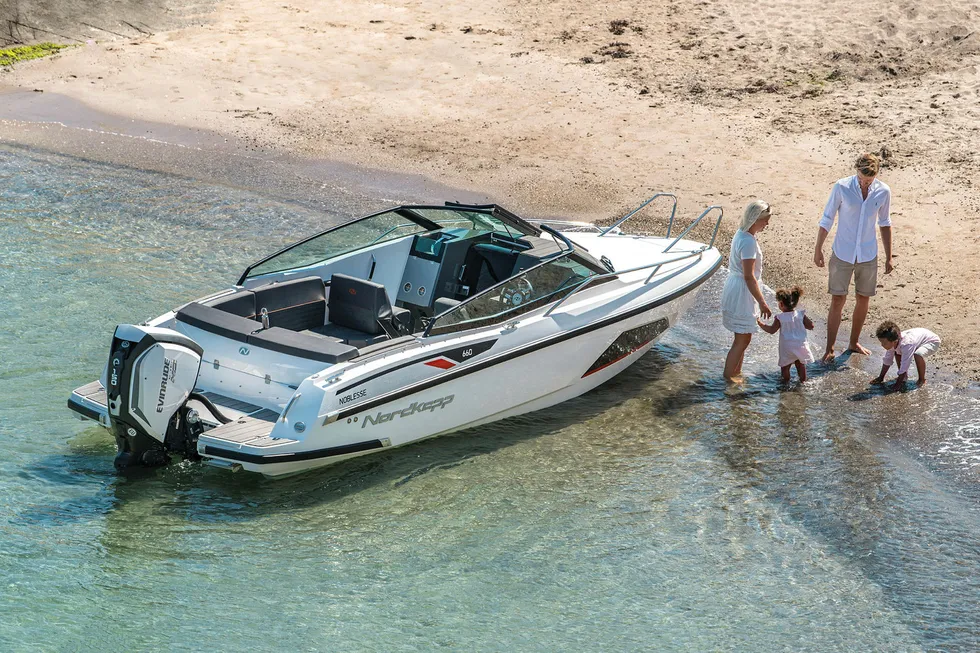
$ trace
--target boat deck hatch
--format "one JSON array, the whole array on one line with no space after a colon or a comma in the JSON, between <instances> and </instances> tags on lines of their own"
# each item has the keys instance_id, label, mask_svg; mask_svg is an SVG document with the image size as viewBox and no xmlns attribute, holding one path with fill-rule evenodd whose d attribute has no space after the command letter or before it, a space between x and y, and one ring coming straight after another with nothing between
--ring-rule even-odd
<instances>
[{"instance_id":1,"label":"boat deck hatch","mask_svg":"<svg viewBox=\"0 0 980 653\"><path fill-rule=\"evenodd\" d=\"M207 431L201 436L202 440L217 440L236 445L247 445L253 447L264 447L282 445L294 441L287 439L269 437L279 415L272 410L264 410L253 416L242 416L231 422Z\"/></svg>"},{"instance_id":2,"label":"boat deck hatch","mask_svg":"<svg viewBox=\"0 0 980 653\"><path fill-rule=\"evenodd\" d=\"M83 418L95 420L101 423L108 417L107 394L100 381L97 380L75 389L68 400L68 407Z\"/></svg>"},{"instance_id":3,"label":"boat deck hatch","mask_svg":"<svg viewBox=\"0 0 980 653\"><path fill-rule=\"evenodd\" d=\"M107 405L107 395L105 390L100 381L96 380L86 385L76 389L74 392L80 396L85 398L89 401L99 404L105 408Z\"/></svg>"}]
</instances>

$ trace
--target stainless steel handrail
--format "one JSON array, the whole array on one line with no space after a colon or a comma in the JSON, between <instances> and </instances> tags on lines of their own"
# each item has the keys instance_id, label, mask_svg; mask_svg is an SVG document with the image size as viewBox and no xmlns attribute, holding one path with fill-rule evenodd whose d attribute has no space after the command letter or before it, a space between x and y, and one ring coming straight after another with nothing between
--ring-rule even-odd
<instances>
[{"instance_id":1,"label":"stainless steel handrail","mask_svg":"<svg viewBox=\"0 0 980 653\"><path fill-rule=\"evenodd\" d=\"M720 212L714 228L712 238L707 248L713 247L723 216L723 208L718 205L712 205L704 210L700 216L672 242L662 252L666 252L669 250L695 227L707 214L716 209ZM662 262L655 267L647 279L644 283L649 282L657 273L664 262Z\"/></svg>"},{"instance_id":2,"label":"stainless steel handrail","mask_svg":"<svg viewBox=\"0 0 980 653\"><path fill-rule=\"evenodd\" d=\"M713 248L724 212L723 208L719 205L712 205L707 208L679 235L663 249L661 253L666 253L696 227L704 217L714 210L718 210L719 214L715 224L710 243L701 247L700 249L678 257L612 273L590 277L583 281L546 311L543 316L547 317L567 299L578 292L597 279L625 274L650 268L654 268L644 282L644 285L650 282L656 275L663 265L696 256L700 257L704 251ZM600 236L605 235L610 230L616 227L659 196L671 196L674 200L674 210L676 210L676 197L668 193L659 193L605 231ZM670 225L668 227L668 238L673 223L674 213L672 212Z\"/></svg>"},{"instance_id":3,"label":"stainless steel handrail","mask_svg":"<svg viewBox=\"0 0 980 653\"><path fill-rule=\"evenodd\" d=\"M671 263L695 257L699 257L711 247L705 246L700 249L674 258L620 271L588 277L577 285L573 287L571 291L558 301L550 306L548 310L542 316L547 317L556 309L570 297L576 294L594 281L601 279L619 276L642 270L656 266L657 270L665 264ZM650 281L656 272L656 270L644 281L644 285Z\"/></svg>"},{"instance_id":4,"label":"stainless steel handrail","mask_svg":"<svg viewBox=\"0 0 980 653\"><path fill-rule=\"evenodd\" d=\"M598 237L604 236L624 223L656 199L660 197L668 197L672 198L673 202L670 219L668 225L667 233L665 237L669 239L677 208L677 199L675 195L671 193L658 193L644 202L638 207L618 220L611 226L602 231Z\"/></svg>"},{"instance_id":5,"label":"stainless steel handrail","mask_svg":"<svg viewBox=\"0 0 980 653\"><path fill-rule=\"evenodd\" d=\"M716 209L720 212L717 219L712 238L708 247L713 247L723 215L723 208L719 205L712 205L707 208L678 236L662 251L667 252L685 236L696 227L699 223L707 214Z\"/></svg>"},{"instance_id":6,"label":"stainless steel handrail","mask_svg":"<svg viewBox=\"0 0 980 653\"><path fill-rule=\"evenodd\" d=\"M551 227L545 224L541 224L540 226L542 230L552 235L556 240L556 245L559 238L567 247L567 252L575 251L575 245L566 237L558 231Z\"/></svg>"}]
</instances>

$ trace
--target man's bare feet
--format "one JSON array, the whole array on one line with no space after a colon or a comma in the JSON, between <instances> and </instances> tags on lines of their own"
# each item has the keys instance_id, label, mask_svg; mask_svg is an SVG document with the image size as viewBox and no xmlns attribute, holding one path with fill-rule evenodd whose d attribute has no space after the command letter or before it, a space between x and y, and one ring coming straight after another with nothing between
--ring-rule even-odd
<instances>
[{"instance_id":1,"label":"man's bare feet","mask_svg":"<svg viewBox=\"0 0 980 653\"><path fill-rule=\"evenodd\" d=\"M916 383L916 385L920 387L926 384L926 379L924 378L920 378Z\"/></svg>"},{"instance_id":2,"label":"man's bare feet","mask_svg":"<svg viewBox=\"0 0 980 653\"><path fill-rule=\"evenodd\" d=\"M827 363L832 362L836 356L835 352L833 348L828 348L825 352L822 358L822 362Z\"/></svg>"},{"instance_id":3,"label":"man's bare feet","mask_svg":"<svg viewBox=\"0 0 980 653\"><path fill-rule=\"evenodd\" d=\"M740 385L744 384L744 379L740 373L736 375L731 377L725 377L726 382L731 385Z\"/></svg>"},{"instance_id":4,"label":"man's bare feet","mask_svg":"<svg viewBox=\"0 0 980 653\"><path fill-rule=\"evenodd\" d=\"M855 343L848 347L848 351L855 353L864 355L869 356L871 353L871 351L859 343Z\"/></svg>"}]
</instances>

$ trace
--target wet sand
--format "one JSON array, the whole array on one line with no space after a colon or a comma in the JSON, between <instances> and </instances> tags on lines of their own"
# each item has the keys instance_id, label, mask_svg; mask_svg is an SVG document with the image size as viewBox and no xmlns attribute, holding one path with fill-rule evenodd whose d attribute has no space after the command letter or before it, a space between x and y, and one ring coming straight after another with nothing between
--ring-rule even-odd
<instances>
[{"instance_id":1,"label":"wet sand","mask_svg":"<svg viewBox=\"0 0 980 653\"><path fill-rule=\"evenodd\" d=\"M805 303L817 315L826 310L825 273L811 264L816 224L833 181L850 173L850 163L861 150L883 151L888 165L881 176L893 189L896 271L881 280L863 341L871 346L870 327L883 318L935 330L945 339L937 364L958 371L964 379L980 379L980 354L972 344L980 319L973 309L980 196L972 181L977 171L980 36L971 32L979 11L971 2L944 0L927 8L899 2L855 16L844 2L809 3L771 0L746 8L740 3L679 0L643 6L618 1L595 7L563 2L540 5L501 0L474 7L409 1L375 5L299 2L272 6L252 0L220 2L186 26L131 36L108 35L49 59L27 62L0 73L0 139L153 169L167 168L261 188L285 184L314 196L317 179L335 174L377 185L380 201L428 195L430 200L488 198L530 215L609 221L658 190L678 193L680 219L691 219L710 203L725 207L724 249L746 201L758 196L773 202L776 217L762 238L768 286L799 282L810 291ZM149 155L125 144L128 135L176 144L171 158ZM255 159L281 166L275 180L252 168ZM651 213L633 223L638 230L662 227L663 220Z\"/></svg>"}]
</instances>

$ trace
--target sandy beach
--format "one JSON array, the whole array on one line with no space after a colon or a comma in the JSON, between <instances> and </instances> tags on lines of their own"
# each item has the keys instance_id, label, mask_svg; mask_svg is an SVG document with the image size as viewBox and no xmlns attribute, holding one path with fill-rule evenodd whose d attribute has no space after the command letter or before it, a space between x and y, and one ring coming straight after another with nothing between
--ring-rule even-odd
<instances>
[{"instance_id":1,"label":"sandy beach","mask_svg":"<svg viewBox=\"0 0 980 653\"><path fill-rule=\"evenodd\" d=\"M431 201L442 201L447 188L465 189L528 215L609 221L658 190L677 193L681 219L691 219L711 203L725 207L722 246L725 250L745 203L758 196L772 202L775 217L760 242L766 254L764 281L771 287L798 282L809 291L804 302L813 314L826 314L826 273L811 263L817 223L833 181L852 174L851 163L860 151L881 152L887 166L880 177L892 187L895 272L881 276L863 341L871 345L874 325L886 316L905 326L926 326L944 338L938 366L980 381L980 356L973 342L980 323L972 290L980 276L977 162L980 128L980 34L975 33L980 6L964 0L882 3L857 14L852 3L763 0L758 2L667 0L644 5L615 1L592 7L568 1L533 3L495 0L476 6L405 0L381 3L231 0L133 17L95 6L92 15L55 17L22 9L18 22L42 29L9 31L6 41L77 43L57 55L0 69L0 141L35 145L150 167L163 164L98 146L100 131L179 142L214 155L329 162L433 183ZM637 228L657 230L666 214L662 207L637 219ZM149 124L174 126L147 134ZM847 343L845 320L837 349Z\"/></svg>"}]
</instances>

